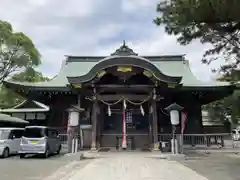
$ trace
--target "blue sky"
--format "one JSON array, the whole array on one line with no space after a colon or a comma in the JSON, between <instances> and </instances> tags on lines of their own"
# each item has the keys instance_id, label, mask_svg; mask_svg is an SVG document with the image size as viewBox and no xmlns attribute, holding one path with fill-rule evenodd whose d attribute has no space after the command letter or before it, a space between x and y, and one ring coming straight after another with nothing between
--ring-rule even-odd
<instances>
[{"instance_id":1,"label":"blue sky","mask_svg":"<svg viewBox=\"0 0 240 180\"><path fill-rule=\"evenodd\" d=\"M186 58L190 61L190 65L194 74L201 80L206 81L210 80L213 76L211 73L211 68L219 64L215 63L210 66L202 65L200 61L203 53L209 47L201 44L197 41L187 46L180 46L176 41L176 37L167 35L164 31L164 27L157 27L151 22L157 15L155 11L156 5L160 0L67 0L1 0L0 13L0 19L8 21L13 25L14 30L23 32L31 38L39 50L42 56L42 65L38 68L46 75L53 76L58 73L61 63L65 55L108 55L121 45L123 40L126 40L128 46L141 55L165 55L186 54Z\"/></svg>"}]
</instances>

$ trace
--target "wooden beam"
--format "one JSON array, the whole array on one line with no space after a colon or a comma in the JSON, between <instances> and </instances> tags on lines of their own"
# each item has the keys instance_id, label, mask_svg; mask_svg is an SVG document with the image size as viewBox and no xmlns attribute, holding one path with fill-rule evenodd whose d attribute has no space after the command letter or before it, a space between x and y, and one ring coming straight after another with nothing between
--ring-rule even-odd
<instances>
[{"instance_id":1,"label":"wooden beam","mask_svg":"<svg viewBox=\"0 0 240 180\"><path fill-rule=\"evenodd\" d=\"M153 88L156 86L152 85L137 85L139 84L134 85L130 85L124 84L125 85L111 84L103 84L101 85L95 85L95 87L100 88L131 88L135 89L142 88Z\"/></svg>"},{"instance_id":2,"label":"wooden beam","mask_svg":"<svg viewBox=\"0 0 240 180\"><path fill-rule=\"evenodd\" d=\"M152 90L153 88L152 86L148 85L98 85L100 86L96 86L98 92L123 92L121 93L130 92L144 92L146 93Z\"/></svg>"},{"instance_id":3,"label":"wooden beam","mask_svg":"<svg viewBox=\"0 0 240 180\"><path fill-rule=\"evenodd\" d=\"M142 101L148 98L150 96L148 95L144 95L128 94L119 94L117 95L98 95L98 99L100 100L107 101L116 101L122 98L122 97L126 97L124 98L134 101ZM156 99L162 99L164 98L159 95L158 94Z\"/></svg>"}]
</instances>

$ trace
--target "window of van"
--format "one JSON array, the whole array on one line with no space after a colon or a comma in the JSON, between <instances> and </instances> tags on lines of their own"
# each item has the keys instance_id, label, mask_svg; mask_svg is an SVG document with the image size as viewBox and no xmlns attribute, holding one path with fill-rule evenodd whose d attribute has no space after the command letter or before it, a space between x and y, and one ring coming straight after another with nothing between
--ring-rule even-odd
<instances>
[{"instance_id":1,"label":"window of van","mask_svg":"<svg viewBox=\"0 0 240 180\"><path fill-rule=\"evenodd\" d=\"M48 136L52 138L57 138L58 134L57 130L51 129L49 129L48 132Z\"/></svg>"},{"instance_id":2,"label":"window of van","mask_svg":"<svg viewBox=\"0 0 240 180\"><path fill-rule=\"evenodd\" d=\"M0 140L4 140L9 138L10 132L9 130L0 130Z\"/></svg>"},{"instance_id":3,"label":"window of van","mask_svg":"<svg viewBox=\"0 0 240 180\"><path fill-rule=\"evenodd\" d=\"M13 130L13 132L12 132L14 137L17 138L21 138L24 131L19 129L15 129L17 130Z\"/></svg>"},{"instance_id":4,"label":"window of van","mask_svg":"<svg viewBox=\"0 0 240 180\"><path fill-rule=\"evenodd\" d=\"M240 134L240 130L232 130L232 134Z\"/></svg>"},{"instance_id":5,"label":"window of van","mask_svg":"<svg viewBox=\"0 0 240 180\"><path fill-rule=\"evenodd\" d=\"M43 137L47 135L46 133L46 129L42 128L26 128L23 133L23 136L29 138L39 138Z\"/></svg>"}]
</instances>

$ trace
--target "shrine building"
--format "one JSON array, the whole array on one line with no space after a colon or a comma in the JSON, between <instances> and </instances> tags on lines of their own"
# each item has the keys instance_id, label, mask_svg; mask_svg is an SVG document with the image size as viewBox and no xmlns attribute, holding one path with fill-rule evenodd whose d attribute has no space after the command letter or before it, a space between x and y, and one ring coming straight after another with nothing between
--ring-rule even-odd
<instances>
[{"instance_id":1,"label":"shrine building","mask_svg":"<svg viewBox=\"0 0 240 180\"><path fill-rule=\"evenodd\" d=\"M158 138L160 134L167 134L171 133L171 125L169 113L164 108L173 103L181 105L187 113L187 121L185 133L204 133L201 112L201 106L220 99L232 94L236 86L227 82L212 82L206 83L199 80L192 73L188 62L183 55L155 56L140 56L131 49L125 43L109 56L66 56L59 73L48 82L32 83L28 83L8 81L4 81L4 85L8 88L28 99L34 100L43 103L49 107L49 111L46 117L48 126L61 127L66 133L68 122L68 109L74 106L84 110L79 117L80 125L88 125L90 133L85 138L91 148L111 147L115 147L122 135L124 129L127 137L132 137L136 148L151 147L153 143L158 142Z\"/></svg>"}]
</instances>

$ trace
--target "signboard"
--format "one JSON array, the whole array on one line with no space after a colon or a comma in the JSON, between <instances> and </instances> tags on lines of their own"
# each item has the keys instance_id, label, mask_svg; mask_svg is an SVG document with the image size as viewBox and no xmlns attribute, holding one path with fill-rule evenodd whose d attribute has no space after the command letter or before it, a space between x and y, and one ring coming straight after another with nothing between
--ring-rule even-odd
<instances>
[{"instance_id":1,"label":"signboard","mask_svg":"<svg viewBox=\"0 0 240 180\"><path fill-rule=\"evenodd\" d=\"M118 66L117 71L125 73L127 72L131 72L132 70L132 68L130 67L119 67Z\"/></svg>"}]
</instances>

